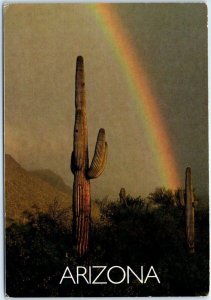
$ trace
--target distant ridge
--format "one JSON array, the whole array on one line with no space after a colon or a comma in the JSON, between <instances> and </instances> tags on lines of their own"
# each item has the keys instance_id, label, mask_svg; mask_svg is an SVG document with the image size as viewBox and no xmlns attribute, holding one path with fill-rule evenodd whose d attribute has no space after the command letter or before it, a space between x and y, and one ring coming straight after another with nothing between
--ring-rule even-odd
<instances>
[{"instance_id":1,"label":"distant ridge","mask_svg":"<svg viewBox=\"0 0 211 300\"><path fill-rule=\"evenodd\" d=\"M71 186L66 185L62 178L58 175L52 171L48 169L45 169L41 170L37 170L29 171L30 174L46 182L60 191L69 195L72 195L72 191L70 187Z\"/></svg>"},{"instance_id":2,"label":"distant ridge","mask_svg":"<svg viewBox=\"0 0 211 300\"><path fill-rule=\"evenodd\" d=\"M43 180L31 174L31 172L26 171L11 155L7 154L5 156L5 195L6 213L6 217L7 225L13 221L21 221L22 213L26 210L32 210L32 206L35 205L39 207L40 211L44 212L48 210L50 204L52 204L55 199L60 203L62 208L68 208L71 215L71 193L63 192L61 190L62 189L67 191L67 186L62 185L62 180L58 181L57 183L60 189L60 190L52 185L47 182L47 180ZM60 177L58 176L52 172L55 175L54 178Z\"/></svg>"}]
</instances>

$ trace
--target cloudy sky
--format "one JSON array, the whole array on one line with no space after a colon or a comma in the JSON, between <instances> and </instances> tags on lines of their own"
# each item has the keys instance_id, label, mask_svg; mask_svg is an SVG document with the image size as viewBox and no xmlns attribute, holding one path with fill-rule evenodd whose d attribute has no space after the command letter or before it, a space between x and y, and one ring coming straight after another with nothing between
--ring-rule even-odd
<instances>
[{"instance_id":1,"label":"cloudy sky","mask_svg":"<svg viewBox=\"0 0 211 300\"><path fill-rule=\"evenodd\" d=\"M11 154L25 169L51 169L62 177L68 185L72 185L73 177L69 168L73 139L74 113L74 97L75 63L77 55L83 55L85 64L90 161L92 157L99 128L105 128L109 150L107 166L103 174L91 183L92 197L101 197L108 195L113 198L117 198L121 187L125 187L126 191L132 195L146 195L156 187L165 185L155 157L157 149L151 148L143 119L137 109L137 102L128 86L127 76L121 63L125 57L118 58L118 40L109 40L106 32L110 30L101 21L102 15L96 16L91 5L77 4L44 4L40 5L26 4L14 4L6 7L4 12L5 58L5 152ZM200 196L206 200L208 193L208 160L207 105L208 98L207 85L207 12L205 4L113 4L108 6L112 16L117 16L124 31L124 37L134 48L141 62L142 70L147 77L151 90L156 97L157 105L165 125L177 167L180 180L184 185L185 167L191 165L193 172L193 183Z\"/></svg>"}]
</instances>

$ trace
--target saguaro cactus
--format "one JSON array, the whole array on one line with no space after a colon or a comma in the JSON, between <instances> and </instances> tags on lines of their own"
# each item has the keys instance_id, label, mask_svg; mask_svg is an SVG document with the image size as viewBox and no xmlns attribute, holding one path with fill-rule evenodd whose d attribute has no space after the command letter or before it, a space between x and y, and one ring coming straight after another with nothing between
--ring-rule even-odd
<instances>
[{"instance_id":1,"label":"saguaro cactus","mask_svg":"<svg viewBox=\"0 0 211 300\"><path fill-rule=\"evenodd\" d=\"M175 196L176 202L178 207L183 207L185 206L184 193L184 189L180 188L175 191Z\"/></svg>"},{"instance_id":2,"label":"saguaro cactus","mask_svg":"<svg viewBox=\"0 0 211 300\"><path fill-rule=\"evenodd\" d=\"M74 175L73 192L73 202L72 206L73 212L73 233L77 250L79 256L82 256L88 249L88 244L90 221L91 210L90 187L90 180L99 176L103 171L105 167L107 155L107 143L105 140L105 130L100 128L98 135L93 159L90 167L89 167L88 144L88 135L86 111L85 81L84 74L84 65L82 56L78 56L76 64L75 91L75 122L73 140L73 150L71 160L71 169Z\"/></svg>"},{"instance_id":3,"label":"saguaro cactus","mask_svg":"<svg viewBox=\"0 0 211 300\"><path fill-rule=\"evenodd\" d=\"M195 251L195 232L194 227L195 223L194 216L194 199L192 183L192 179L191 168L187 166L186 171L185 191L185 196L186 216L186 233L187 245L190 253L194 253Z\"/></svg>"},{"instance_id":4,"label":"saguaro cactus","mask_svg":"<svg viewBox=\"0 0 211 300\"><path fill-rule=\"evenodd\" d=\"M178 190L179 200L179 205L183 207L184 207L185 203L184 198L184 189L180 189Z\"/></svg>"},{"instance_id":5,"label":"saguaro cactus","mask_svg":"<svg viewBox=\"0 0 211 300\"><path fill-rule=\"evenodd\" d=\"M119 193L120 203L125 203L126 201L126 192L124 188L121 188Z\"/></svg>"}]
</instances>

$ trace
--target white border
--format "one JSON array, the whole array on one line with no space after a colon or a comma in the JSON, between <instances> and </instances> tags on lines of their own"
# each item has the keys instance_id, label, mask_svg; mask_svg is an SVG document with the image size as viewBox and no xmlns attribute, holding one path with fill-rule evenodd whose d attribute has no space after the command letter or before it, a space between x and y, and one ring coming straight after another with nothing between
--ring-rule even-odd
<instances>
[{"instance_id":1,"label":"white border","mask_svg":"<svg viewBox=\"0 0 211 300\"><path fill-rule=\"evenodd\" d=\"M128 0L117 1L112 0L108 1L109 0L90 0L92 1L86 0L73 1L63 0L64 1L46 0L39 1L33 0L22 0L4 1L0 0L0 3L2 8L2 12L0 15L0 22L2 30L0 32L0 45L1 43L0 51L1 55L0 62L1 69L0 76L0 80L2 83L0 86L1 101L0 110L0 139L1 143L0 152L0 165L1 169L0 176L0 198L1 202L0 209L0 271L0 299L5 299L5 291L4 284L5 286L4 269L4 225L3 194L3 188L4 184L3 177L4 169L3 160L3 23L3 5L7 4L18 3L37 3L35 4L44 3L87 3L94 2L127 3L206 3L208 8L208 88L208 105L209 117L211 112L210 101L210 96L211 80L210 76L211 64L211 59L209 58L211 51L211 21L209 21L211 18L211 0L204 1L190 0L183 1L181 0L147 0L149 1L135 0L130 1ZM168 299L177 300L181 298L184 299L211 299L211 293L206 297L149 297L136 297L136 299L148 300L151 299ZM126 299L131 300L135 297L129 297L125 298L119 297L98 297L101 299ZM46 299L51 299L51 297L41 298L16 298L19 299L32 299L37 300ZM80 300L80 297L70 297L66 298L58 297L54 299L69 299L67 298ZM211 153L209 144L209 175L211 170L210 161L211 163L210 155ZM211 124L210 117L209 120L209 142L211 139L211 131L210 133ZM211 182L209 179L209 191L211 191ZM210 207L209 210L209 219L211 222L210 213ZM98 298L89 297L90 300ZM210 252L210 258L211 256L211 250ZM210 231L211 233L211 226Z\"/></svg>"}]
</instances>

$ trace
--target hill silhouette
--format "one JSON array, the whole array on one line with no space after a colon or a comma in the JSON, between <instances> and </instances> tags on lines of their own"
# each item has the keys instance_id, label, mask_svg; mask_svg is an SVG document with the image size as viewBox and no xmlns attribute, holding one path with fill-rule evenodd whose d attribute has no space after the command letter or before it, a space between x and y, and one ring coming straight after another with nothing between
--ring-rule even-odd
<instances>
[{"instance_id":1,"label":"hill silhouette","mask_svg":"<svg viewBox=\"0 0 211 300\"><path fill-rule=\"evenodd\" d=\"M51 170L47 169L42 169L44 170L37 170L29 171L30 174L46 182L63 193L72 194L72 190L71 190L70 186L66 185L62 178Z\"/></svg>"},{"instance_id":2,"label":"hill silhouette","mask_svg":"<svg viewBox=\"0 0 211 300\"><path fill-rule=\"evenodd\" d=\"M6 224L10 223L13 221L23 221L22 213L27 210L30 211L34 205L44 212L48 210L50 205L56 200L57 200L62 208L67 208L70 213L71 211L71 205L72 199L71 193L67 194L67 193L61 191L61 183L60 186L60 190L47 182L47 180L43 180L33 175L32 175L30 171L26 171L11 155L7 154L5 156L5 195L6 217Z\"/></svg>"},{"instance_id":3,"label":"hill silhouette","mask_svg":"<svg viewBox=\"0 0 211 300\"><path fill-rule=\"evenodd\" d=\"M6 220L6 224L7 226L14 222L24 222L24 218L23 213L26 211L33 211L36 207L42 212L47 212L50 205L57 201L61 209L67 209L69 217L72 218L72 191L70 187L66 185L61 177L50 170L44 170L26 171L11 155L7 154L5 156L5 198ZM99 207L94 201L92 204L92 220L99 220L100 214Z\"/></svg>"}]
</instances>

